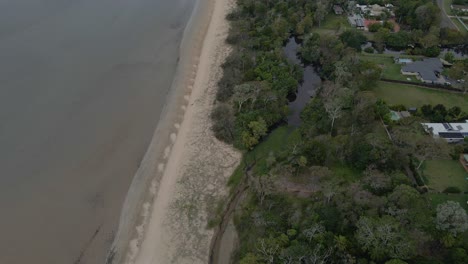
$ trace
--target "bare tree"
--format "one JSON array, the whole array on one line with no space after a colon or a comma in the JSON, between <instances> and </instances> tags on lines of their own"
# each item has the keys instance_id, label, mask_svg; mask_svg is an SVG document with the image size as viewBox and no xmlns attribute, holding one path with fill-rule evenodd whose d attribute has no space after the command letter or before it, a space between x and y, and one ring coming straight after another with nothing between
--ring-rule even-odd
<instances>
[{"instance_id":1,"label":"bare tree","mask_svg":"<svg viewBox=\"0 0 468 264\"><path fill-rule=\"evenodd\" d=\"M415 155L420 162L417 167L418 171L425 160L439 157L443 157L447 155L448 151L447 147L447 143L441 139L436 139L429 137L424 137L416 142L416 146Z\"/></svg>"},{"instance_id":2,"label":"bare tree","mask_svg":"<svg viewBox=\"0 0 468 264\"><path fill-rule=\"evenodd\" d=\"M253 88L250 84L245 83L247 84L244 84L238 85L234 87L233 101L238 105L238 111L239 113L242 109L243 104L249 100L253 98L252 94Z\"/></svg>"},{"instance_id":3,"label":"bare tree","mask_svg":"<svg viewBox=\"0 0 468 264\"><path fill-rule=\"evenodd\" d=\"M267 243L269 242L265 240L267 239L260 239L258 244L257 247L257 251L260 253L267 263L274 263L275 257L275 256L279 250L279 245L274 243Z\"/></svg>"},{"instance_id":4,"label":"bare tree","mask_svg":"<svg viewBox=\"0 0 468 264\"><path fill-rule=\"evenodd\" d=\"M324 103L326 104L324 105L325 109L332 121L331 122L331 130L329 131L333 131L335 120L341 117L342 115L342 104L341 100L338 99L340 98L336 98L334 99Z\"/></svg>"},{"instance_id":5,"label":"bare tree","mask_svg":"<svg viewBox=\"0 0 468 264\"><path fill-rule=\"evenodd\" d=\"M303 234L308 240L310 242L316 237L324 233L325 232L325 228L322 224L316 223L315 222L312 226L302 231Z\"/></svg>"}]
</instances>

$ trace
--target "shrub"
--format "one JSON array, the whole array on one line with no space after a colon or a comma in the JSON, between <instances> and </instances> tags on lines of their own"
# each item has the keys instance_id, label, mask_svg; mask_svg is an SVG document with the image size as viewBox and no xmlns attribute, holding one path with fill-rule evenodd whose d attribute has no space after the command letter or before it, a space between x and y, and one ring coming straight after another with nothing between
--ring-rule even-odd
<instances>
[{"instance_id":1,"label":"shrub","mask_svg":"<svg viewBox=\"0 0 468 264\"><path fill-rule=\"evenodd\" d=\"M448 187L442 192L447 193L461 193L461 190L457 187L451 186L449 187Z\"/></svg>"},{"instance_id":2,"label":"shrub","mask_svg":"<svg viewBox=\"0 0 468 264\"><path fill-rule=\"evenodd\" d=\"M234 117L231 108L226 104L218 104L213 110L211 114L212 122L213 120L212 129L216 137L220 140L228 143L232 143L234 139Z\"/></svg>"},{"instance_id":3,"label":"shrub","mask_svg":"<svg viewBox=\"0 0 468 264\"><path fill-rule=\"evenodd\" d=\"M374 48L370 47L366 47L364 50L364 52L369 53L374 53L375 52Z\"/></svg>"},{"instance_id":4,"label":"shrub","mask_svg":"<svg viewBox=\"0 0 468 264\"><path fill-rule=\"evenodd\" d=\"M428 57L435 57L439 56L440 52L440 48L437 46L434 46L430 47L424 50L424 55Z\"/></svg>"},{"instance_id":5,"label":"shrub","mask_svg":"<svg viewBox=\"0 0 468 264\"><path fill-rule=\"evenodd\" d=\"M382 25L379 23L373 23L375 24L371 24L369 27L369 31L372 32L377 32L381 27L382 29Z\"/></svg>"}]
</instances>

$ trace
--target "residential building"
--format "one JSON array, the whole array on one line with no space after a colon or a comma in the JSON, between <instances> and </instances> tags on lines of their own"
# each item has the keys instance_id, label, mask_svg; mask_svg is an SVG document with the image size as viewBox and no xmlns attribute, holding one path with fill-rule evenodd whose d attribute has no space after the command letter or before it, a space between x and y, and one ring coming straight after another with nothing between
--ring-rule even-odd
<instances>
[{"instance_id":1,"label":"residential building","mask_svg":"<svg viewBox=\"0 0 468 264\"><path fill-rule=\"evenodd\" d=\"M468 12L468 5L451 5L451 9L456 10L463 12Z\"/></svg>"},{"instance_id":2,"label":"residential building","mask_svg":"<svg viewBox=\"0 0 468 264\"><path fill-rule=\"evenodd\" d=\"M351 26L355 27L359 29L365 29L365 27L364 20L362 16L358 14L354 14L349 16L348 15L348 20Z\"/></svg>"},{"instance_id":3,"label":"residential building","mask_svg":"<svg viewBox=\"0 0 468 264\"><path fill-rule=\"evenodd\" d=\"M468 137L468 119L463 123L421 123L426 132L430 133L434 138L442 138L446 140L446 141L450 143L463 142L464 138Z\"/></svg>"},{"instance_id":4,"label":"residential building","mask_svg":"<svg viewBox=\"0 0 468 264\"><path fill-rule=\"evenodd\" d=\"M441 75L443 68L443 64L439 58L426 58L425 60L409 63L402 67L401 73L405 75L411 75L415 76L420 80L425 83L434 84L444 84L446 83L445 79Z\"/></svg>"}]
</instances>

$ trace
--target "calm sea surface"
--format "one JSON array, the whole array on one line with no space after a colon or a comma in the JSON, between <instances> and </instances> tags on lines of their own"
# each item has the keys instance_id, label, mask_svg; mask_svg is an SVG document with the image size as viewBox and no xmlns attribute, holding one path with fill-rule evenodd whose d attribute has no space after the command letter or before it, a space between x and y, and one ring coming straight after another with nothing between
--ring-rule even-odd
<instances>
[{"instance_id":1,"label":"calm sea surface","mask_svg":"<svg viewBox=\"0 0 468 264\"><path fill-rule=\"evenodd\" d=\"M175 71L180 40L194 5L195 0L0 0L0 263L16 264L33 263L56 264L103 263L118 223L120 211L126 192L150 141L161 111Z\"/></svg>"}]
</instances>

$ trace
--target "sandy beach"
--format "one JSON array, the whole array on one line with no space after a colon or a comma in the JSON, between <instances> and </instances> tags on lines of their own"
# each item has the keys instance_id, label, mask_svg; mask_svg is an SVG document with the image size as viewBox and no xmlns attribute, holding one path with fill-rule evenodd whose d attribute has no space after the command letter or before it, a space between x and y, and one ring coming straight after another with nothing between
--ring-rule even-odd
<instances>
[{"instance_id":1,"label":"sandy beach","mask_svg":"<svg viewBox=\"0 0 468 264\"><path fill-rule=\"evenodd\" d=\"M208 263L209 249L214 230L207 230L208 216L213 213L218 201L227 194L226 182L241 159L241 154L230 146L217 140L211 130L210 114L215 101L217 83L222 74L221 65L230 51L229 47L225 42L228 31L228 23L225 18L233 3L233 0L209 0L202 7L206 20L194 25L196 28L194 38L200 41L201 46L191 45L189 55L189 64L182 62L183 68L179 73L183 76L174 82L174 93L170 99L163 125L158 128L155 135L168 134L168 141L153 142L142 164L140 174L136 177L128 195L122 216L120 229L108 262L121 263ZM148 191L143 198L140 188L149 188L143 183L148 182L149 177L153 177ZM140 203L139 212L135 212L135 207ZM132 223L136 223L136 227L129 228ZM182 51L181 60L186 59ZM183 91L183 96L178 91Z\"/></svg>"}]
</instances>

